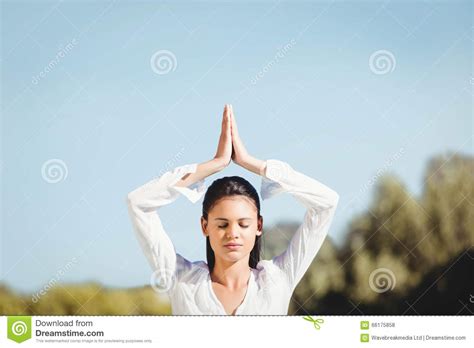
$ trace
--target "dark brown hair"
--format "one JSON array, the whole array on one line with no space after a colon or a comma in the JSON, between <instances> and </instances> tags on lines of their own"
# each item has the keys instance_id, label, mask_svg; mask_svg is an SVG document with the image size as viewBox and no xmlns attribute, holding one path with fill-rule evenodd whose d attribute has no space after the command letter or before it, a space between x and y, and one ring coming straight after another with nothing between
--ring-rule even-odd
<instances>
[{"instance_id":1,"label":"dark brown hair","mask_svg":"<svg viewBox=\"0 0 474 348\"><path fill-rule=\"evenodd\" d=\"M202 211L202 215L206 221L208 218L208 213L217 201L225 197L234 196L243 196L253 201L257 209L257 218L261 218L260 211L260 202L258 194L254 187L244 178L237 176L230 176L217 179L209 186L204 197ZM256 236L254 247L251 251L249 259L249 266L252 268L256 268L256 266L260 260L260 253L261 249L260 236ZM210 272L212 272L215 264L215 254L211 247L209 237L206 237L206 250L207 262Z\"/></svg>"}]
</instances>

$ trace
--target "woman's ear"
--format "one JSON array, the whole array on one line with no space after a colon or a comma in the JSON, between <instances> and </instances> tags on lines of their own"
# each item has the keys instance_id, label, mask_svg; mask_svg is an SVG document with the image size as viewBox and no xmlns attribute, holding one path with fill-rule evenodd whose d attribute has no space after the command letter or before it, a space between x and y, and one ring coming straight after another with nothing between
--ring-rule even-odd
<instances>
[{"instance_id":1,"label":"woman's ear","mask_svg":"<svg viewBox=\"0 0 474 348\"><path fill-rule=\"evenodd\" d=\"M201 225L202 231L204 236L206 237L208 236L207 231L207 221L202 215L201 218Z\"/></svg>"},{"instance_id":2,"label":"woman's ear","mask_svg":"<svg viewBox=\"0 0 474 348\"><path fill-rule=\"evenodd\" d=\"M261 236L263 232L263 218L261 215L258 219L257 226L257 236Z\"/></svg>"}]
</instances>

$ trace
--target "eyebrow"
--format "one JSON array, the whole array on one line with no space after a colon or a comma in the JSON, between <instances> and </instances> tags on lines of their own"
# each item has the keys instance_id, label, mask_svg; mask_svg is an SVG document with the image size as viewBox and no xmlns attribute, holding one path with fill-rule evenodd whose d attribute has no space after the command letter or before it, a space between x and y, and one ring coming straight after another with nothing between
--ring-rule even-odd
<instances>
[{"instance_id":1,"label":"eyebrow","mask_svg":"<svg viewBox=\"0 0 474 348\"><path fill-rule=\"evenodd\" d=\"M253 218L247 217L242 217L244 218L239 218L238 221L245 220L250 220ZM228 221L228 219L224 218L216 218L213 220L221 220Z\"/></svg>"}]
</instances>

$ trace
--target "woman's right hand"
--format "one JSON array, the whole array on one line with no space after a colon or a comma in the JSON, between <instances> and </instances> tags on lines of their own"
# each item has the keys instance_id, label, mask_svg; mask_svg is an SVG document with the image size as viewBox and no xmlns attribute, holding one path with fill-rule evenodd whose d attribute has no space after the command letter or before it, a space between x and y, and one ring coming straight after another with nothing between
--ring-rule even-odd
<instances>
[{"instance_id":1,"label":"woman's right hand","mask_svg":"<svg viewBox=\"0 0 474 348\"><path fill-rule=\"evenodd\" d=\"M222 121L222 125L221 132L216 153L213 159L222 164L223 167L227 166L230 163L232 154L232 145L231 122L231 116L230 105L226 104L224 108Z\"/></svg>"}]
</instances>

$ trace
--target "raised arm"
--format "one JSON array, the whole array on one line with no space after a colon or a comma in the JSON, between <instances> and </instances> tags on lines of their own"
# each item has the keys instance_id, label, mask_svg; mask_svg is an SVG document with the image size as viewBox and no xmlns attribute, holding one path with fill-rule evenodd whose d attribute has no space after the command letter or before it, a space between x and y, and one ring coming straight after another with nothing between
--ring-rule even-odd
<instances>
[{"instance_id":1,"label":"raised arm","mask_svg":"<svg viewBox=\"0 0 474 348\"><path fill-rule=\"evenodd\" d=\"M164 229L158 212L159 208L171 203L181 194L194 203L202 197L205 192L204 179L209 176L223 169L230 161L232 149L230 129L230 118L229 109L226 105L224 112L221 133L216 154L213 159L199 164L195 163L177 167L152 180L130 192L127 196L127 204L129 213L137 238L142 249L155 274L154 278L164 290L170 290L181 268L190 267L191 263L180 255L176 253L172 242Z\"/></svg>"},{"instance_id":2,"label":"raised arm","mask_svg":"<svg viewBox=\"0 0 474 348\"><path fill-rule=\"evenodd\" d=\"M339 196L336 192L320 182L295 170L287 163L282 161L271 159L264 161L257 159L249 154L245 148L238 132L236 120L231 107L232 121L233 161L246 169L262 176L261 195L264 200L283 192L289 193L305 206L306 210L303 221L293 236L286 250L271 260L273 264L284 274L292 291L301 279L319 250L327 234L333 219L338 202Z\"/></svg>"},{"instance_id":3,"label":"raised arm","mask_svg":"<svg viewBox=\"0 0 474 348\"><path fill-rule=\"evenodd\" d=\"M297 199L306 209L303 221L294 234L286 250L272 259L272 263L284 273L292 290L296 287L314 259L326 237L334 216L339 199L339 195L335 191L318 181L295 170L288 163L270 158L266 163L266 169L265 174L262 178L261 195L264 200L272 197L282 192L287 192Z\"/></svg>"}]
</instances>

